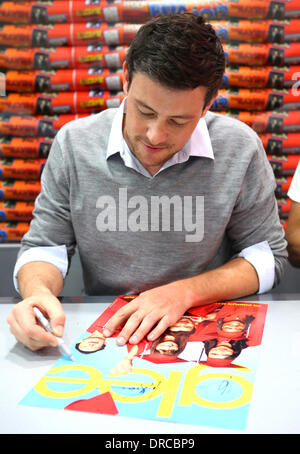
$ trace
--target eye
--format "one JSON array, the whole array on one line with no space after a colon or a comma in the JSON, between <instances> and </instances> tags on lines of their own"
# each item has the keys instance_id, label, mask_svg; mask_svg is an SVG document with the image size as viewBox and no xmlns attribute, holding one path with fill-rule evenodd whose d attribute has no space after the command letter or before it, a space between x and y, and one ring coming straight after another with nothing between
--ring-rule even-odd
<instances>
[{"instance_id":1,"label":"eye","mask_svg":"<svg viewBox=\"0 0 300 454\"><path fill-rule=\"evenodd\" d=\"M170 121L172 124L173 125L177 127L182 127L186 125L186 123L181 123L173 119L170 120Z\"/></svg>"},{"instance_id":2,"label":"eye","mask_svg":"<svg viewBox=\"0 0 300 454\"><path fill-rule=\"evenodd\" d=\"M146 112L139 109L138 110L139 114L141 114L141 115L146 117L150 117L154 116L154 113L150 112Z\"/></svg>"}]
</instances>

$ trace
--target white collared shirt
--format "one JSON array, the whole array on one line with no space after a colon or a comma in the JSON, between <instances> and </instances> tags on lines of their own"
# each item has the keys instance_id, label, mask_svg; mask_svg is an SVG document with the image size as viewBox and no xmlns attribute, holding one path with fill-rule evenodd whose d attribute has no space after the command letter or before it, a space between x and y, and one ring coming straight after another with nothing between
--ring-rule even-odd
<instances>
[{"instance_id":1,"label":"white collared shirt","mask_svg":"<svg viewBox=\"0 0 300 454\"><path fill-rule=\"evenodd\" d=\"M148 172L131 152L122 134L122 123L126 108L126 97L118 109L113 121L108 143L106 159L119 152L125 166L132 168L139 172L149 179L154 177L160 172L170 166L187 161L190 156L204 157L214 159L214 155L211 142L206 123L204 118L201 118L188 141L183 148L176 153L167 161L163 165L154 176ZM275 274L275 260L271 249L267 241L264 241L246 248L241 251L237 256L242 257L252 264L256 271L259 279L259 289L258 293L263 293L271 290L274 284ZM20 256L15 265L13 276L15 288L19 292L17 280L17 275L20 268L26 263L33 261L44 261L52 264L57 267L65 279L68 267L68 261L66 245L57 246L35 247L27 250Z\"/></svg>"}]
</instances>

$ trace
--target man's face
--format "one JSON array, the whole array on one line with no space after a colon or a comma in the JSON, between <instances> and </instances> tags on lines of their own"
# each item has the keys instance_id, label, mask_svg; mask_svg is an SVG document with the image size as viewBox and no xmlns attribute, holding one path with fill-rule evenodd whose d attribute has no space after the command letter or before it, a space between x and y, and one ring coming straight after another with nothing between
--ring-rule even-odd
<instances>
[{"instance_id":1,"label":"man's face","mask_svg":"<svg viewBox=\"0 0 300 454\"><path fill-rule=\"evenodd\" d=\"M203 108L207 88L201 86L194 89L170 89L153 80L143 73L139 72L134 74L130 87L128 89L128 73L124 64L124 91L127 95L127 109L123 124L123 135L132 153L148 171L152 176L156 173L168 159L169 159L187 143L200 118L205 115L211 104Z\"/></svg>"}]
</instances>

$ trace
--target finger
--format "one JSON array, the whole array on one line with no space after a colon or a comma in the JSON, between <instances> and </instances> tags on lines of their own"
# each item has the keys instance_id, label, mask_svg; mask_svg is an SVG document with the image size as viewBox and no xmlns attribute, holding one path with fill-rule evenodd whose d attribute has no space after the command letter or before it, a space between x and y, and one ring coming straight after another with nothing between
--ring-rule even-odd
<instances>
[{"instance_id":1,"label":"finger","mask_svg":"<svg viewBox=\"0 0 300 454\"><path fill-rule=\"evenodd\" d=\"M20 333L22 332L25 337L27 332L30 337L32 327L37 324L37 322L32 308L29 304L25 304L22 302L13 307L12 311L10 315L10 320L8 316L7 321L14 327L16 331Z\"/></svg>"},{"instance_id":2,"label":"finger","mask_svg":"<svg viewBox=\"0 0 300 454\"><path fill-rule=\"evenodd\" d=\"M32 350L37 350L45 347L50 345L53 346L57 346L57 339L43 328L39 326L35 326L30 330L25 332L22 327L21 327L16 323L10 327L10 332L13 334L17 341L22 343L26 346Z\"/></svg>"},{"instance_id":3,"label":"finger","mask_svg":"<svg viewBox=\"0 0 300 454\"><path fill-rule=\"evenodd\" d=\"M108 321L105 325L103 329L103 333L106 337L110 337L116 330L120 325L123 325L130 316L135 310L137 306L130 303L124 307L118 310Z\"/></svg>"},{"instance_id":4,"label":"finger","mask_svg":"<svg viewBox=\"0 0 300 454\"><path fill-rule=\"evenodd\" d=\"M159 336L163 334L172 323L167 315L165 315L159 322L153 330L148 334L147 339L147 340L152 341L156 340Z\"/></svg>"},{"instance_id":5,"label":"finger","mask_svg":"<svg viewBox=\"0 0 300 454\"><path fill-rule=\"evenodd\" d=\"M30 306L26 307L25 305L25 310L20 311L16 305L7 320L11 327L10 330L15 337L18 341L24 343L27 347L32 349L37 347L41 348L48 345L55 346L57 345L57 339L53 335L49 333L42 327L38 323L34 315L33 310Z\"/></svg>"},{"instance_id":6,"label":"finger","mask_svg":"<svg viewBox=\"0 0 300 454\"><path fill-rule=\"evenodd\" d=\"M129 342L132 344L136 344L140 342L149 332L153 327L159 321L160 317L161 316L156 313L152 312L148 314L140 321L140 322L139 326L137 328L129 338Z\"/></svg>"},{"instance_id":7,"label":"finger","mask_svg":"<svg viewBox=\"0 0 300 454\"><path fill-rule=\"evenodd\" d=\"M62 336L64 332L65 323L66 319L64 312L61 305L59 301L58 300L58 304L54 304L49 307L48 306L47 312L48 310L48 316L53 334L57 336Z\"/></svg>"},{"instance_id":8,"label":"finger","mask_svg":"<svg viewBox=\"0 0 300 454\"><path fill-rule=\"evenodd\" d=\"M119 345L123 345L127 343L129 339L143 321L143 313L140 311L135 311L128 319L117 338L117 344Z\"/></svg>"}]
</instances>

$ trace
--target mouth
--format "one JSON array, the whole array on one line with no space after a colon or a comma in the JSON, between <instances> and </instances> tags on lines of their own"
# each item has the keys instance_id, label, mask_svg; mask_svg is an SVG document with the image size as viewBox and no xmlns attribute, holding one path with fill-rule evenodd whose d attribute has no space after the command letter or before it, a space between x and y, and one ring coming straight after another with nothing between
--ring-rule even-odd
<instances>
[{"instance_id":1,"label":"mouth","mask_svg":"<svg viewBox=\"0 0 300 454\"><path fill-rule=\"evenodd\" d=\"M166 148L165 146L152 146L147 144L143 142L142 143L142 144L144 148L147 152L153 153L157 153L160 152Z\"/></svg>"}]
</instances>

